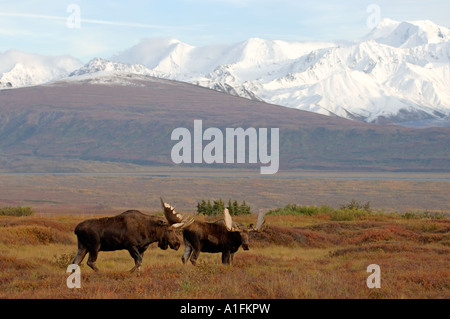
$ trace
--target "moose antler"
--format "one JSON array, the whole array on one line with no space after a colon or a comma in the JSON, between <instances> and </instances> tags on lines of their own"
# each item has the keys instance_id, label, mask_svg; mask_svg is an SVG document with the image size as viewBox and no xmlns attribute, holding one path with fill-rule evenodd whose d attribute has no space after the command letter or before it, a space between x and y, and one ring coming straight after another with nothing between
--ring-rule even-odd
<instances>
[{"instance_id":1,"label":"moose antler","mask_svg":"<svg viewBox=\"0 0 450 319\"><path fill-rule=\"evenodd\" d=\"M235 232L235 231L239 231L240 228L238 226L234 226L233 223L232 218L230 214L228 209L226 207L224 210L224 219L225 225L228 231Z\"/></svg>"},{"instance_id":2,"label":"moose antler","mask_svg":"<svg viewBox=\"0 0 450 319\"><path fill-rule=\"evenodd\" d=\"M240 227L237 225L233 225L232 217L231 216L227 208L225 208L224 211L224 220L227 230L231 232L240 231ZM265 223L264 216L264 212L259 212L256 227L251 226L250 225L248 230L251 231L259 231L264 223Z\"/></svg>"},{"instance_id":3,"label":"moose antler","mask_svg":"<svg viewBox=\"0 0 450 319\"><path fill-rule=\"evenodd\" d=\"M258 217L256 227L253 227L252 231L259 231L265 222L264 216L264 212L260 212L258 215Z\"/></svg>"},{"instance_id":4,"label":"moose antler","mask_svg":"<svg viewBox=\"0 0 450 319\"><path fill-rule=\"evenodd\" d=\"M175 209L176 208L165 202L162 198L160 198L163 210L164 210L164 214L171 227L176 228L182 227L184 228L188 226L194 222L194 218L192 217L184 217L180 214L176 213Z\"/></svg>"}]
</instances>

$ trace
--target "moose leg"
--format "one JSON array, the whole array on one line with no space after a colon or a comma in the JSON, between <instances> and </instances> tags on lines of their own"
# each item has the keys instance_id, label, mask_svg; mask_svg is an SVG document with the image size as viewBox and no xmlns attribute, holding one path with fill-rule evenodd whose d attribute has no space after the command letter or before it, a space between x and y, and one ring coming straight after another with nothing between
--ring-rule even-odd
<instances>
[{"instance_id":1,"label":"moose leg","mask_svg":"<svg viewBox=\"0 0 450 319\"><path fill-rule=\"evenodd\" d=\"M147 249L149 245L146 245L138 248L139 253L143 259L144 255L144 254Z\"/></svg>"},{"instance_id":2,"label":"moose leg","mask_svg":"<svg viewBox=\"0 0 450 319\"><path fill-rule=\"evenodd\" d=\"M88 266L92 268L95 272L99 271L98 267L96 266L96 262L98 254L98 250L92 250L90 251L89 252L89 257L87 263Z\"/></svg>"},{"instance_id":3,"label":"moose leg","mask_svg":"<svg viewBox=\"0 0 450 319\"><path fill-rule=\"evenodd\" d=\"M135 245L128 250L130 254L135 261L135 265L130 271L130 273L133 273L136 269L137 268L138 270L139 275L140 273L142 261L142 257L137 247Z\"/></svg>"},{"instance_id":4,"label":"moose leg","mask_svg":"<svg viewBox=\"0 0 450 319\"><path fill-rule=\"evenodd\" d=\"M76 256L72 262L72 264L74 264L79 265L82 261L87 253L87 249L83 247L84 248L79 247L78 251Z\"/></svg>"},{"instance_id":5,"label":"moose leg","mask_svg":"<svg viewBox=\"0 0 450 319\"><path fill-rule=\"evenodd\" d=\"M196 263L196 262L200 254L200 249L193 249L193 250L190 260L191 262L195 267Z\"/></svg>"},{"instance_id":6,"label":"moose leg","mask_svg":"<svg viewBox=\"0 0 450 319\"><path fill-rule=\"evenodd\" d=\"M185 249L184 253L182 257L182 261L184 265L189 259L191 255L192 251L192 247L189 247L191 246L185 244Z\"/></svg>"},{"instance_id":7,"label":"moose leg","mask_svg":"<svg viewBox=\"0 0 450 319\"><path fill-rule=\"evenodd\" d=\"M185 250L184 254L182 258L183 263L186 263L189 259L194 266L196 265L196 261L199 256L200 252L202 248L202 243L197 239L193 238L193 240L191 240L187 239L183 232L183 238L185 246Z\"/></svg>"},{"instance_id":8,"label":"moose leg","mask_svg":"<svg viewBox=\"0 0 450 319\"><path fill-rule=\"evenodd\" d=\"M232 262L232 253L231 255L230 251L224 251L222 254L222 263L228 265L230 265Z\"/></svg>"},{"instance_id":9,"label":"moose leg","mask_svg":"<svg viewBox=\"0 0 450 319\"><path fill-rule=\"evenodd\" d=\"M86 248L82 243L83 242L78 241L78 250L77 254L72 262L72 264L74 264L79 265L82 261L87 253L87 249Z\"/></svg>"}]
</instances>

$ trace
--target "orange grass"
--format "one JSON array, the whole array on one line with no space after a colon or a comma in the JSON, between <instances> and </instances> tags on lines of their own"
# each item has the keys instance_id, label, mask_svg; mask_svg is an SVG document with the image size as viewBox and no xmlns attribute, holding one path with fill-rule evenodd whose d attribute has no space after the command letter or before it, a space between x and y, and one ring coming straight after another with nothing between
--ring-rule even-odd
<instances>
[{"instance_id":1,"label":"orange grass","mask_svg":"<svg viewBox=\"0 0 450 319\"><path fill-rule=\"evenodd\" d=\"M66 285L66 266L77 251L76 238L73 232L75 225L85 218L68 216L48 217L0 217L0 298L290 298L450 298L450 219L431 220L425 219L404 220L398 217L391 217L379 220L333 221L327 216L268 216L263 231L259 233L252 233L249 252L240 250L235 254L233 267L220 264L220 254L201 254L197 267L180 263L183 247L178 251L161 251L153 243L145 254L141 276L127 273L134 263L127 251L100 252L97 264L102 271L95 273L83 262L81 269L81 289L69 289ZM378 264L381 268L381 289L370 289L366 286L367 268L371 264ZM240 216L235 221L247 223L256 216Z\"/></svg>"}]
</instances>

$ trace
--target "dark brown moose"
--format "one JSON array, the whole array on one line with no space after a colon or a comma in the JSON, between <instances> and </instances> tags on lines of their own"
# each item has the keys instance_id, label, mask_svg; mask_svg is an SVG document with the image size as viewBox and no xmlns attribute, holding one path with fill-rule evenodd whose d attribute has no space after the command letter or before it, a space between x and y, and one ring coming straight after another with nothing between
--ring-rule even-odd
<instances>
[{"instance_id":1,"label":"dark brown moose","mask_svg":"<svg viewBox=\"0 0 450 319\"><path fill-rule=\"evenodd\" d=\"M230 265L232 264L234 253L238 250L241 245L244 250L249 250L249 232L258 231L264 223L264 213L259 213L256 227L250 225L247 227L233 223L232 219L227 208L224 211L224 219L212 223L200 221L195 221L191 224L183 229L183 238L185 246L185 251L182 260L185 264L190 258L191 264L196 265L200 252L215 253L222 253L222 263ZM171 216L177 215L173 207L165 203L161 200L164 210Z\"/></svg>"},{"instance_id":2,"label":"dark brown moose","mask_svg":"<svg viewBox=\"0 0 450 319\"><path fill-rule=\"evenodd\" d=\"M158 247L164 250L170 246L171 249L178 250L181 244L181 240L174 230L188 226L193 220L182 219L177 216L171 216L165 211L166 221L159 217L146 215L136 210L128 210L116 216L96 219L90 219L82 222L74 229L78 239L78 252L72 263L77 265L81 263L87 253L90 253L87 264L95 271L99 270L96 265L97 256L99 251L128 250L136 265L129 272L133 272L137 269L140 274L143 255L150 244L154 242L158 242Z\"/></svg>"}]
</instances>

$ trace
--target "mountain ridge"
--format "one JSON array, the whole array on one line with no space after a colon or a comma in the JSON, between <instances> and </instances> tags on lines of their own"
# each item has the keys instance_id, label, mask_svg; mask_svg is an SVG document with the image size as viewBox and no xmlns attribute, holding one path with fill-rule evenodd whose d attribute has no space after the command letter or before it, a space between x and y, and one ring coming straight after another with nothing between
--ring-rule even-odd
<instances>
[{"instance_id":1,"label":"mountain ridge","mask_svg":"<svg viewBox=\"0 0 450 319\"><path fill-rule=\"evenodd\" d=\"M44 85L0 91L0 171L22 173L91 172L92 167L106 167L107 163L113 163L115 168L120 167L140 166L142 171L151 166L176 166L171 159L171 149L176 142L171 140L172 131L181 126L192 131L195 120L203 120L203 128L216 127L224 132L226 128L280 128L280 172L296 169L344 171L405 171L450 172L450 128L436 128L420 129L364 123L336 117L332 117L233 96L187 83L141 75L118 73L114 75L99 73L95 76L76 76ZM260 164L198 164L210 168L234 168L259 169ZM179 169L192 167L183 163Z\"/></svg>"},{"instance_id":2,"label":"mountain ridge","mask_svg":"<svg viewBox=\"0 0 450 319\"><path fill-rule=\"evenodd\" d=\"M399 22L386 19L364 37L354 42L291 42L253 38L231 45L216 45L195 47L175 39L148 39L113 56L109 60L98 58L66 74L70 77L93 74L97 72L130 73L145 75L191 83L246 98L314 112L330 116L335 116L372 123L390 123L421 126L450 125L450 37L449 29L436 25L430 21Z\"/></svg>"}]
</instances>

